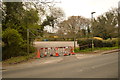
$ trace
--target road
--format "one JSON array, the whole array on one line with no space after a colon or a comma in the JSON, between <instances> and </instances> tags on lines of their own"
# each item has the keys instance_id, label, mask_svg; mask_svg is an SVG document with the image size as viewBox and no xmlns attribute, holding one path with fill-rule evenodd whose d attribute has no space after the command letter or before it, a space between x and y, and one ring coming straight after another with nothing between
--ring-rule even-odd
<instances>
[{"instance_id":1,"label":"road","mask_svg":"<svg viewBox=\"0 0 120 80\"><path fill-rule=\"evenodd\" d=\"M106 54L88 54L84 55L80 54L68 56L52 57L44 59L42 58L43 59L38 59L39 62L43 60L43 62L36 65L35 65L31 63L31 67L30 65L24 66L21 67L23 68L13 68L3 71L3 78L117 78L118 76L118 53L116 52L108 54ZM33 63L35 63L34 61Z\"/></svg>"}]
</instances>

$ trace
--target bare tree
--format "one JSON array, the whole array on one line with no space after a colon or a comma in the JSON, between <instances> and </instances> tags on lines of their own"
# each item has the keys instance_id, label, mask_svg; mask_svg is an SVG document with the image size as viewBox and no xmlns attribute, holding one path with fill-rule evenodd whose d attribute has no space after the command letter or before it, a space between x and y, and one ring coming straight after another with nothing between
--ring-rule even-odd
<instances>
[{"instance_id":1,"label":"bare tree","mask_svg":"<svg viewBox=\"0 0 120 80\"><path fill-rule=\"evenodd\" d=\"M50 15L48 15L54 17L54 21L56 24L59 23L64 20L65 14L63 10L61 8L57 7L51 7L50 10Z\"/></svg>"},{"instance_id":2,"label":"bare tree","mask_svg":"<svg viewBox=\"0 0 120 80\"><path fill-rule=\"evenodd\" d=\"M59 24L59 31L62 30L63 30L63 34L66 33L71 35L69 36L73 36L74 42L74 49L76 45L75 46L76 36L81 30L82 29L87 29L89 25L90 21L89 23L89 19L87 19L81 16L72 16L67 19L69 20L66 20ZM80 35L79 34L79 36L80 36Z\"/></svg>"}]
</instances>

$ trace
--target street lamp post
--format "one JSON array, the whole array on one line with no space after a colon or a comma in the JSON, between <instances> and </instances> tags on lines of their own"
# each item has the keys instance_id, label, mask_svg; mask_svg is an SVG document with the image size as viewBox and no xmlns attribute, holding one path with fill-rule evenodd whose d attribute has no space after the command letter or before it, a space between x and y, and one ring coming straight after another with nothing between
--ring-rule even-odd
<instances>
[{"instance_id":1,"label":"street lamp post","mask_svg":"<svg viewBox=\"0 0 120 80\"><path fill-rule=\"evenodd\" d=\"M119 40L120 42L120 0L118 3L118 36L119 34L118 38L119 36L118 40L118 44L120 44ZM120 47L120 45L117 46Z\"/></svg>"},{"instance_id":2,"label":"street lamp post","mask_svg":"<svg viewBox=\"0 0 120 80\"><path fill-rule=\"evenodd\" d=\"M93 34L93 30L92 26L93 20L93 14L97 12L91 12L91 23L92 35L92 49L91 47L92 51L94 48L93 37L94 37Z\"/></svg>"}]
</instances>

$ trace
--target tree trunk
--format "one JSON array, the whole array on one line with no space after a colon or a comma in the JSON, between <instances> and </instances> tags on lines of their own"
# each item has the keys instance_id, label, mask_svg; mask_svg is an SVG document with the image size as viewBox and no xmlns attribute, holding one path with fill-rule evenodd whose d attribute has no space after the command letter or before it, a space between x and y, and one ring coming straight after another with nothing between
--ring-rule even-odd
<instances>
[{"instance_id":1,"label":"tree trunk","mask_svg":"<svg viewBox=\"0 0 120 80\"><path fill-rule=\"evenodd\" d=\"M76 47L76 43L75 45L76 40L76 36L74 34L74 50Z\"/></svg>"}]
</instances>

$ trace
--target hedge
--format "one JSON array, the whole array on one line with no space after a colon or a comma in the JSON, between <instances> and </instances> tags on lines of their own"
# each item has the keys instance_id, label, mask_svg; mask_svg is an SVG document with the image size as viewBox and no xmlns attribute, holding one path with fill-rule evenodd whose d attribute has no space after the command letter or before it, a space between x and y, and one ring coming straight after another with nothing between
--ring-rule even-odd
<instances>
[{"instance_id":1,"label":"hedge","mask_svg":"<svg viewBox=\"0 0 120 80\"><path fill-rule=\"evenodd\" d=\"M120 45L117 43L120 43L120 41L118 41L118 39L104 40L93 39L94 47L112 47ZM79 39L77 42L77 43L79 46L80 50L86 49L87 48L91 48L92 46L92 39L90 38L86 39Z\"/></svg>"}]
</instances>

